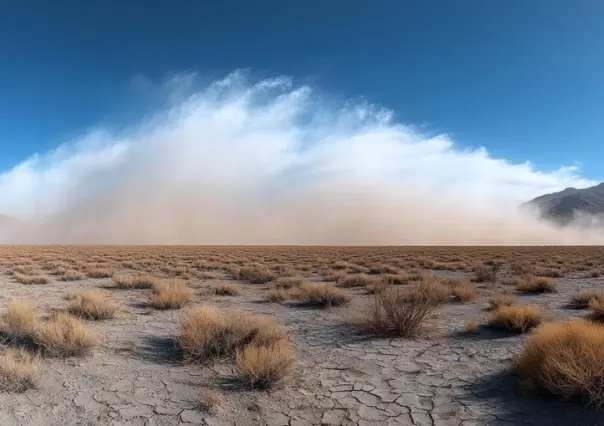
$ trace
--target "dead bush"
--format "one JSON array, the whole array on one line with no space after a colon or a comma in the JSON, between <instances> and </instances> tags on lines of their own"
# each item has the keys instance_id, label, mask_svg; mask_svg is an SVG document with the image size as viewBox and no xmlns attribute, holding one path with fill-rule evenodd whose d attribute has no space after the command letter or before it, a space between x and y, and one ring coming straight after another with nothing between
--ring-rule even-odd
<instances>
[{"instance_id":1,"label":"dead bush","mask_svg":"<svg viewBox=\"0 0 604 426\"><path fill-rule=\"evenodd\" d=\"M0 390L7 392L14 392L19 393L37 387L39 367L39 357L28 352L22 349L10 348L7 352L0 357Z\"/></svg>"},{"instance_id":2,"label":"dead bush","mask_svg":"<svg viewBox=\"0 0 604 426\"><path fill-rule=\"evenodd\" d=\"M152 288L154 284L158 279L148 274L125 274L123 275L117 275L113 276L113 280L116 288L123 289L145 289Z\"/></svg>"},{"instance_id":3,"label":"dead bush","mask_svg":"<svg viewBox=\"0 0 604 426\"><path fill-rule=\"evenodd\" d=\"M489 325L494 328L503 329L515 333L524 333L541 324L542 320L542 313L541 309L535 306L501 306L495 311L494 311L489 319Z\"/></svg>"},{"instance_id":4,"label":"dead bush","mask_svg":"<svg viewBox=\"0 0 604 426\"><path fill-rule=\"evenodd\" d=\"M365 287L373 285L380 281L379 279L365 274L354 274L352 275L348 275L340 279L337 283L338 287L345 288Z\"/></svg>"},{"instance_id":5,"label":"dead bush","mask_svg":"<svg viewBox=\"0 0 604 426\"><path fill-rule=\"evenodd\" d=\"M273 285L275 288L279 288L287 290L300 286L304 281L302 278L298 278L286 277L284 278L280 278L275 281Z\"/></svg>"},{"instance_id":6,"label":"dead bush","mask_svg":"<svg viewBox=\"0 0 604 426\"><path fill-rule=\"evenodd\" d=\"M236 372L240 380L250 388L264 390L273 388L281 384L288 374L295 359L295 357L290 345L286 340L282 340L267 346L249 345L237 351L236 358Z\"/></svg>"},{"instance_id":7,"label":"dead bush","mask_svg":"<svg viewBox=\"0 0 604 426\"><path fill-rule=\"evenodd\" d=\"M153 286L153 293L151 296L151 304L154 308L162 310L175 309L180 309L192 298L192 292L188 287L188 282L184 280L176 278L172 278L158 281Z\"/></svg>"},{"instance_id":8,"label":"dead bush","mask_svg":"<svg viewBox=\"0 0 604 426\"><path fill-rule=\"evenodd\" d=\"M604 322L604 300L600 298L592 298L589 302L588 306L589 310L588 318L593 321Z\"/></svg>"},{"instance_id":9,"label":"dead bush","mask_svg":"<svg viewBox=\"0 0 604 426\"><path fill-rule=\"evenodd\" d=\"M270 318L262 316L254 316L241 311L220 311L210 306L202 306L191 309L187 312L180 322L181 333L178 339L181 348L186 359L190 361L202 362L215 357L232 356L245 345L268 346L287 337L287 333L285 329Z\"/></svg>"},{"instance_id":10,"label":"dead bush","mask_svg":"<svg viewBox=\"0 0 604 426\"><path fill-rule=\"evenodd\" d=\"M276 278L276 275L266 267L243 267L241 268L232 270L231 272L233 279L247 281L252 284L263 284L272 281Z\"/></svg>"},{"instance_id":11,"label":"dead bush","mask_svg":"<svg viewBox=\"0 0 604 426\"><path fill-rule=\"evenodd\" d=\"M31 275L27 275L14 271L11 276L17 281L21 283L26 285L37 284L48 284L48 280L45 276Z\"/></svg>"},{"instance_id":12,"label":"dead bush","mask_svg":"<svg viewBox=\"0 0 604 426\"><path fill-rule=\"evenodd\" d=\"M492 282L492 283L496 282L497 274L499 270L499 266L496 264L491 265L481 265L477 266L474 270L475 275L473 281L481 283L484 282Z\"/></svg>"},{"instance_id":13,"label":"dead bush","mask_svg":"<svg viewBox=\"0 0 604 426\"><path fill-rule=\"evenodd\" d=\"M240 292L240 288L238 285L230 283L226 283L222 282L224 283L220 283L213 287L213 290L214 294L218 295L231 296L235 296L239 294Z\"/></svg>"},{"instance_id":14,"label":"dead bush","mask_svg":"<svg viewBox=\"0 0 604 426\"><path fill-rule=\"evenodd\" d=\"M595 291L585 291L572 297L569 303L569 307L576 309L587 309L589 306L591 301L595 300L604 304L604 293Z\"/></svg>"},{"instance_id":15,"label":"dead bush","mask_svg":"<svg viewBox=\"0 0 604 426\"><path fill-rule=\"evenodd\" d=\"M465 332L468 334L476 334L478 331L478 324L473 320L468 320L466 323Z\"/></svg>"},{"instance_id":16,"label":"dead bush","mask_svg":"<svg viewBox=\"0 0 604 426\"><path fill-rule=\"evenodd\" d=\"M538 276L529 276L518 280L516 284L516 290L523 293L539 293L548 292L553 293L557 292L556 286L553 279L546 277Z\"/></svg>"},{"instance_id":17,"label":"dead bush","mask_svg":"<svg viewBox=\"0 0 604 426\"><path fill-rule=\"evenodd\" d=\"M88 353L98 344L99 340L96 332L83 322L67 313L63 312L56 312L47 323L42 323L37 336L37 342L44 350L48 355L53 356L67 357L76 356L82 356Z\"/></svg>"},{"instance_id":18,"label":"dead bush","mask_svg":"<svg viewBox=\"0 0 604 426\"><path fill-rule=\"evenodd\" d=\"M89 290L80 295L76 295L72 302L68 305L68 310L72 315L91 320L100 320L114 318L119 308L108 298L106 294L98 290Z\"/></svg>"},{"instance_id":19,"label":"dead bush","mask_svg":"<svg viewBox=\"0 0 604 426\"><path fill-rule=\"evenodd\" d=\"M489 303L488 310L495 310L500 308L500 307L513 305L516 301L516 298L514 296L507 294L500 294L490 299L488 303Z\"/></svg>"},{"instance_id":20,"label":"dead bush","mask_svg":"<svg viewBox=\"0 0 604 426\"><path fill-rule=\"evenodd\" d=\"M521 384L525 389L536 390L566 397L580 397L599 406L604 403L604 364L601 357L604 352L604 325L582 320L561 321L542 325L537 328L528 339L523 351L517 361L515 371L519 378Z\"/></svg>"},{"instance_id":21,"label":"dead bush","mask_svg":"<svg viewBox=\"0 0 604 426\"><path fill-rule=\"evenodd\" d=\"M461 302L469 302L475 299L477 295L477 292L475 288L471 283L467 282L461 282L454 285L451 290L451 294L456 301Z\"/></svg>"},{"instance_id":22,"label":"dead bush","mask_svg":"<svg viewBox=\"0 0 604 426\"><path fill-rule=\"evenodd\" d=\"M62 281L75 281L82 280L86 278L85 274L76 270L66 270L59 274L61 282Z\"/></svg>"},{"instance_id":23,"label":"dead bush","mask_svg":"<svg viewBox=\"0 0 604 426\"><path fill-rule=\"evenodd\" d=\"M10 301L0 320L0 333L3 340L11 344L21 344L29 346L33 345L33 341L39 325L39 320L40 314L37 308L28 302L22 301Z\"/></svg>"},{"instance_id":24,"label":"dead bush","mask_svg":"<svg viewBox=\"0 0 604 426\"><path fill-rule=\"evenodd\" d=\"M114 271L112 268L106 267L102 267L98 266L100 267L93 267L88 269L87 271L87 275L91 278L99 279L104 278L110 278L114 275Z\"/></svg>"},{"instance_id":25,"label":"dead bush","mask_svg":"<svg viewBox=\"0 0 604 426\"><path fill-rule=\"evenodd\" d=\"M286 289L279 287L270 287L266 292L264 297L266 301L273 303L277 303L282 302L290 298L290 294Z\"/></svg>"},{"instance_id":26,"label":"dead bush","mask_svg":"<svg viewBox=\"0 0 604 426\"><path fill-rule=\"evenodd\" d=\"M305 283L299 286L296 298L301 301L309 304L323 306L323 307L338 306L346 304L350 301L350 296L342 290L326 283Z\"/></svg>"},{"instance_id":27,"label":"dead bush","mask_svg":"<svg viewBox=\"0 0 604 426\"><path fill-rule=\"evenodd\" d=\"M199 409L206 412L210 412L215 410L224 403L224 395L220 392L216 390L212 389L206 389L199 392L198 398L198 405Z\"/></svg>"}]
</instances>

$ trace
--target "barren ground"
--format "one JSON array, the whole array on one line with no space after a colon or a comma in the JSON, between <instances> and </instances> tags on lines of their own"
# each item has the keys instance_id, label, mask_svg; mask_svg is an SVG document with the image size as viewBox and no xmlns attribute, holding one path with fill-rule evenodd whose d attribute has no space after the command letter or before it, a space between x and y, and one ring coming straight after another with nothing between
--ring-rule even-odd
<instances>
[{"instance_id":1,"label":"barren ground","mask_svg":"<svg viewBox=\"0 0 604 426\"><path fill-rule=\"evenodd\" d=\"M0 425L260 425L475 425L479 424L588 425L604 424L604 417L579 402L519 392L516 379L509 371L515 356L521 351L526 335L501 334L482 326L476 334L464 333L468 319L484 325L488 298L503 289L516 294L505 265L511 262L525 262L535 268L558 268L563 276L554 279L559 292L554 294L518 295L518 304L535 304L546 308L551 319L585 315L584 311L567 309L565 305L576 291L602 286L604 278L587 276L589 272L604 266L604 249L586 248L465 249L453 248L217 248L5 247L0 250L2 256L0 309L13 299L34 301L46 314L66 306L68 297L88 289L101 288L122 307L117 319L89 322L102 335L102 343L88 358L43 358L38 387L21 393L0 393ZM363 308L369 297L365 288L345 289L354 297L347 308L318 309L302 305L294 300L277 303L264 302L264 294L271 283L251 284L240 280L241 294L234 296L218 296L209 291L217 282L233 281L228 268L253 264L289 266L295 275L309 281L323 281L325 276L337 271L352 274L372 265L389 265L403 272L422 269L439 276L470 278L474 266L496 259L504 263L498 283L476 283L479 298L469 303L445 303L435 312L430 333L418 339L381 338L360 334L341 319ZM186 309L159 311L147 305L150 290L121 290L112 288L112 278L61 281L53 269L52 260L84 272L90 264L112 265L118 273L149 272L159 277L174 275L188 278L195 294L190 306L207 303L221 309L234 308L272 316L289 329L297 360L285 387L268 392L247 390L237 382L232 361L224 360L205 365L183 363L173 339L179 334L179 320ZM24 285L10 276L14 266L33 263L50 281L46 284ZM198 395L202 389L215 389L225 397L216 409L207 412L199 408Z\"/></svg>"}]
</instances>

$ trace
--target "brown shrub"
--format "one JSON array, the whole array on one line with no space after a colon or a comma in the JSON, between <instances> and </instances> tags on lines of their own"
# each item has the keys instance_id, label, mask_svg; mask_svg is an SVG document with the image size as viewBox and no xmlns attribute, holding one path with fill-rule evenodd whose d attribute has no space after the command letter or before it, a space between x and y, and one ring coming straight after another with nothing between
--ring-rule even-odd
<instances>
[{"instance_id":1,"label":"brown shrub","mask_svg":"<svg viewBox=\"0 0 604 426\"><path fill-rule=\"evenodd\" d=\"M371 300L368 308L360 317L352 319L352 324L364 331L379 334L391 334L404 337L415 337L422 331L425 321L431 312L442 302L442 297L437 293L431 292L428 288L432 284L422 284L405 287L399 287L387 286L375 293Z\"/></svg>"},{"instance_id":2,"label":"brown shrub","mask_svg":"<svg viewBox=\"0 0 604 426\"><path fill-rule=\"evenodd\" d=\"M515 372L519 377L521 384L524 388L546 392L567 397L581 397L597 405L604 403L604 364L601 357L604 352L604 325L582 320L561 321L542 325L537 328L528 339L523 351L516 363Z\"/></svg>"},{"instance_id":3,"label":"brown shrub","mask_svg":"<svg viewBox=\"0 0 604 426\"><path fill-rule=\"evenodd\" d=\"M542 320L542 312L540 308L533 306L502 306L492 313L489 322L490 326L495 328L504 329L516 333L524 333L541 324Z\"/></svg>"},{"instance_id":4,"label":"brown shrub","mask_svg":"<svg viewBox=\"0 0 604 426\"><path fill-rule=\"evenodd\" d=\"M148 274L142 274L131 274L117 275L113 276L113 280L116 288L125 289L145 289L152 288L155 283L158 279Z\"/></svg>"},{"instance_id":5,"label":"brown shrub","mask_svg":"<svg viewBox=\"0 0 604 426\"><path fill-rule=\"evenodd\" d=\"M157 281L153 286L153 292L151 296L151 304L154 308L162 310L175 309L180 309L192 298L192 291L187 287L188 282L184 280L176 278L169 279Z\"/></svg>"},{"instance_id":6,"label":"brown shrub","mask_svg":"<svg viewBox=\"0 0 604 426\"><path fill-rule=\"evenodd\" d=\"M576 309L584 309L588 308L592 299L604 303L604 293L595 291L585 291L572 297L569 303L569 307Z\"/></svg>"},{"instance_id":7,"label":"brown shrub","mask_svg":"<svg viewBox=\"0 0 604 426\"><path fill-rule=\"evenodd\" d=\"M597 278L601 276L601 271L598 269L593 269L589 271L588 275L592 278Z\"/></svg>"},{"instance_id":8,"label":"brown shrub","mask_svg":"<svg viewBox=\"0 0 604 426\"><path fill-rule=\"evenodd\" d=\"M302 278L298 278L286 277L285 278L281 278L277 279L273 285L275 288L279 288L283 289L288 290L292 288L300 286L304 281Z\"/></svg>"},{"instance_id":9,"label":"brown shrub","mask_svg":"<svg viewBox=\"0 0 604 426\"><path fill-rule=\"evenodd\" d=\"M350 301L350 297L347 293L340 289L326 283L305 283L300 285L297 293L296 298L301 301L309 304L327 307L332 306L338 306L346 304Z\"/></svg>"},{"instance_id":10,"label":"brown shrub","mask_svg":"<svg viewBox=\"0 0 604 426\"><path fill-rule=\"evenodd\" d=\"M66 270L59 274L61 282L62 281L75 281L82 280L86 278L85 274L76 270Z\"/></svg>"},{"instance_id":11,"label":"brown shrub","mask_svg":"<svg viewBox=\"0 0 604 426\"><path fill-rule=\"evenodd\" d=\"M465 331L469 334L476 334L478 331L478 326L475 320L468 320L466 323Z\"/></svg>"},{"instance_id":12,"label":"brown shrub","mask_svg":"<svg viewBox=\"0 0 604 426\"><path fill-rule=\"evenodd\" d=\"M494 297L489 300L489 305L488 310L495 310L505 306L511 306L516 302L516 298L514 296L506 294L501 294Z\"/></svg>"},{"instance_id":13,"label":"brown shrub","mask_svg":"<svg viewBox=\"0 0 604 426\"><path fill-rule=\"evenodd\" d=\"M39 357L21 349L9 348L5 354L0 357L0 390L7 392L13 392L20 393L37 386L39 366Z\"/></svg>"},{"instance_id":14,"label":"brown shrub","mask_svg":"<svg viewBox=\"0 0 604 426\"><path fill-rule=\"evenodd\" d=\"M46 277L42 276L30 275L26 275L15 271L15 272L12 273L12 277L17 281L21 283L26 285L37 284L46 284L48 283L48 279Z\"/></svg>"},{"instance_id":15,"label":"brown shrub","mask_svg":"<svg viewBox=\"0 0 604 426\"><path fill-rule=\"evenodd\" d=\"M37 342L44 350L48 354L52 356L70 357L71 356L81 356L87 354L98 344L99 340L95 331L83 322L65 312L56 312L47 323L42 324L37 335Z\"/></svg>"},{"instance_id":16,"label":"brown shrub","mask_svg":"<svg viewBox=\"0 0 604 426\"><path fill-rule=\"evenodd\" d=\"M96 279L105 278L110 278L114 275L114 271L112 268L106 267L102 267L98 266L100 267L93 267L88 269L87 271L87 275L91 278L98 278Z\"/></svg>"},{"instance_id":17,"label":"brown shrub","mask_svg":"<svg viewBox=\"0 0 604 426\"><path fill-rule=\"evenodd\" d=\"M230 283L226 283L222 282L224 283L220 283L213 287L213 291L215 295L233 296L238 295L240 292L240 288L238 285Z\"/></svg>"},{"instance_id":18,"label":"brown shrub","mask_svg":"<svg viewBox=\"0 0 604 426\"><path fill-rule=\"evenodd\" d=\"M254 316L241 311L220 311L210 306L200 306L188 311L180 322L181 334L178 339L181 348L186 359L201 362L215 357L232 356L245 345L252 344L258 346L268 346L287 337L286 330L270 318L262 316Z\"/></svg>"},{"instance_id":19,"label":"brown shrub","mask_svg":"<svg viewBox=\"0 0 604 426\"><path fill-rule=\"evenodd\" d=\"M252 284L263 284L272 281L276 278L276 275L266 267L243 267L241 268L232 270L231 272L233 279L247 281Z\"/></svg>"},{"instance_id":20,"label":"brown shrub","mask_svg":"<svg viewBox=\"0 0 604 426\"><path fill-rule=\"evenodd\" d=\"M40 314L36 307L28 302L22 301L10 301L0 320L0 333L5 341L15 344L31 344L39 325L39 320Z\"/></svg>"},{"instance_id":21,"label":"brown shrub","mask_svg":"<svg viewBox=\"0 0 604 426\"><path fill-rule=\"evenodd\" d=\"M290 298L290 296L288 291L282 288L278 287L272 287L266 291L265 296L265 300L269 302L276 303L282 302Z\"/></svg>"},{"instance_id":22,"label":"brown shrub","mask_svg":"<svg viewBox=\"0 0 604 426\"><path fill-rule=\"evenodd\" d=\"M517 281L516 286L517 291L525 293L539 293L548 292L552 293L557 292L556 286L554 282L551 278L545 277L528 276Z\"/></svg>"},{"instance_id":23,"label":"brown shrub","mask_svg":"<svg viewBox=\"0 0 604 426\"><path fill-rule=\"evenodd\" d=\"M499 267L495 264L496 265L481 265L477 266L474 270L475 275L473 281L481 283L484 282L496 282Z\"/></svg>"},{"instance_id":24,"label":"brown shrub","mask_svg":"<svg viewBox=\"0 0 604 426\"><path fill-rule=\"evenodd\" d=\"M354 274L352 275L348 275L340 279L337 283L338 287L346 288L365 287L373 285L380 280L365 274Z\"/></svg>"},{"instance_id":25,"label":"brown shrub","mask_svg":"<svg viewBox=\"0 0 604 426\"><path fill-rule=\"evenodd\" d=\"M86 319L95 320L109 319L114 317L119 308L108 298L106 294L98 290L89 290L80 295L76 295L74 299L68 306L68 311L75 316L81 317Z\"/></svg>"},{"instance_id":26,"label":"brown shrub","mask_svg":"<svg viewBox=\"0 0 604 426\"><path fill-rule=\"evenodd\" d=\"M471 283L467 282L462 282L457 284L451 289L451 293L455 300L461 302L468 302L473 300L477 297L477 292L475 288Z\"/></svg>"},{"instance_id":27,"label":"brown shrub","mask_svg":"<svg viewBox=\"0 0 604 426\"><path fill-rule=\"evenodd\" d=\"M588 306L589 310L588 318L593 321L604 322L604 300L600 298L592 298L589 302Z\"/></svg>"},{"instance_id":28,"label":"brown shrub","mask_svg":"<svg viewBox=\"0 0 604 426\"><path fill-rule=\"evenodd\" d=\"M401 285L408 284L410 280L410 279L409 275L405 274L386 274L381 277L383 284L388 285Z\"/></svg>"},{"instance_id":29,"label":"brown shrub","mask_svg":"<svg viewBox=\"0 0 604 426\"><path fill-rule=\"evenodd\" d=\"M295 359L295 357L290 345L286 340L282 340L267 346L249 345L237 351L236 358L236 372L241 381L251 388L264 390L273 388L283 382L287 375Z\"/></svg>"},{"instance_id":30,"label":"brown shrub","mask_svg":"<svg viewBox=\"0 0 604 426\"><path fill-rule=\"evenodd\" d=\"M198 398L198 408L203 411L209 412L213 411L224 403L224 395L220 392L216 390L212 389L206 389L199 392Z\"/></svg>"}]
</instances>

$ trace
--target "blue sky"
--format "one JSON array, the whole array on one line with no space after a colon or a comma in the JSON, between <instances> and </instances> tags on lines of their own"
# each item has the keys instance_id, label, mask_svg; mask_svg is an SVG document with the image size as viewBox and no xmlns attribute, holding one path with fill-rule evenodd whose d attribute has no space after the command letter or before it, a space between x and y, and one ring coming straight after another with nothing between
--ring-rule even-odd
<instances>
[{"instance_id":1,"label":"blue sky","mask_svg":"<svg viewBox=\"0 0 604 426\"><path fill-rule=\"evenodd\" d=\"M241 67L260 77L287 75L341 99L362 97L392 109L397 120L430 133L448 133L460 147L485 147L495 157L515 162L531 161L541 171L579 162L584 176L595 180L602 178L604 127L601 115L604 96L604 3L596 0L565 1L525 0L406 1L402 0L341 0L179 1L139 0L102 2L9 0L0 4L0 142L2 150L0 169L7 169L37 152L44 152L99 125L122 125L148 110L155 102L145 84L166 79L175 73L194 72L209 82Z\"/></svg>"}]
</instances>

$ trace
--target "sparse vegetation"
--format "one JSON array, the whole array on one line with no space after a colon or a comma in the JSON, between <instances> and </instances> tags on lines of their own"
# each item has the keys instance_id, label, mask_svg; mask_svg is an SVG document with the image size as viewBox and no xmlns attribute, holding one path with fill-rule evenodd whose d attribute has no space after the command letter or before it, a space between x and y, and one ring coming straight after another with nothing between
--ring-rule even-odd
<instances>
[{"instance_id":1,"label":"sparse vegetation","mask_svg":"<svg viewBox=\"0 0 604 426\"><path fill-rule=\"evenodd\" d=\"M276 275L266 267L243 267L241 268L233 269L231 272L233 279L247 281L251 284L263 284L271 281L275 279Z\"/></svg>"},{"instance_id":2,"label":"sparse vegetation","mask_svg":"<svg viewBox=\"0 0 604 426\"><path fill-rule=\"evenodd\" d=\"M289 343L285 340L280 340L269 345L249 345L237 351L236 358L236 371L238 376L243 383L252 388L257 389L264 390L273 388L280 384L286 377L295 359L293 352Z\"/></svg>"},{"instance_id":3,"label":"sparse vegetation","mask_svg":"<svg viewBox=\"0 0 604 426\"><path fill-rule=\"evenodd\" d=\"M20 393L37 386L40 362L38 356L31 354L23 349L9 348L7 352L0 357L0 391Z\"/></svg>"},{"instance_id":4,"label":"sparse vegetation","mask_svg":"<svg viewBox=\"0 0 604 426\"><path fill-rule=\"evenodd\" d=\"M269 302L276 303L282 302L290 298L289 292L285 289L280 287L272 287L266 291L265 296L265 300Z\"/></svg>"},{"instance_id":5,"label":"sparse vegetation","mask_svg":"<svg viewBox=\"0 0 604 426\"><path fill-rule=\"evenodd\" d=\"M503 329L515 333L524 333L541 324L543 315L540 308L533 306L501 306L491 314L489 321L489 325L494 328Z\"/></svg>"},{"instance_id":6,"label":"sparse vegetation","mask_svg":"<svg viewBox=\"0 0 604 426\"><path fill-rule=\"evenodd\" d=\"M571 299L569 303L569 307L576 309L587 309L589 306L591 301L594 300L604 303L604 293L595 291L585 291L578 294L574 295Z\"/></svg>"},{"instance_id":7,"label":"sparse vegetation","mask_svg":"<svg viewBox=\"0 0 604 426\"><path fill-rule=\"evenodd\" d=\"M21 283L26 285L37 284L47 284L48 280L46 277L37 275L28 275L24 274L14 271L11 276L17 281Z\"/></svg>"},{"instance_id":8,"label":"sparse vegetation","mask_svg":"<svg viewBox=\"0 0 604 426\"><path fill-rule=\"evenodd\" d=\"M22 301L10 301L0 320L0 333L3 340L11 344L26 345L31 346L39 326L39 320L40 314L37 308L28 302Z\"/></svg>"},{"instance_id":9,"label":"sparse vegetation","mask_svg":"<svg viewBox=\"0 0 604 426\"><path fill-rule=\"evenodd\" d=\"M350 301L350 297L346 292L327 283L305 283L299 286L296 298L301 301L310 304L329 307L330 306L338 306L346 304Z\"/></svg>"},{"instance_id":10,"label":"sparse vegetation","mask_svg":"<svg viewBox=\"0 0 604 426\"><path fill-rule=\"evenodd\" d=\"M238 285L224 282L222 282L213 287L213 290L214 294L218 295L229 296L235 296L239 294L240 292L240 288Z\"/></svg>"},{"instance_id":11,"label":"sparse vegetation","mask_svg":"<svg viewBox=\"0 0 604 426\"><path fill-rule=\"evenodd\" d=\"M552 278L540 276L527 276L529 277L522 278L517 281L516 286L517 291L524 293L539 293L548 292L553 293L557 291L556 286Z\"/></svg>"},{"instance_id":12,"label":"sparse vegetation","mask_svg":"<svg viewBox=\"0 0 604 426\"><path fill-rule=\"evenodd\" d=\"M476 334L478 331L478 325L476 321L472 320L469 320L466 322L465 331L468 334Z\"/></svg>"},{"instance_id":13,"label":"sparse vegetation","mask_svg":"<svg viewBox=\"0 0 604 426\"><path fill-rule=\"evenodd\" d=\"M93 267L88 269L87 274L90 278L94 278L98 279L105 278L111 278L114 274L114 270L113 268L105 267Z\"/></svg>"},{"instance_id":14,"label":"sparse vegetation","mask_svg":"<svg viewBox=\"0 0 604 426\"><path fill-rule=\"evenodd\" d=\"M461 282L454 285L451 290L451 294L456 301L461 302L470 302L476 298L477 292L475 288L471 283L467 282Z\"/></svg>"},{"instance_id":15,"label":"sparse vegetation","mask_svg":"<svg viewBox=\"0 0 604 426\"><path fill-rule=\"evenodd\" d=\"M52 315L49 321L41 325L36 337L38 346L41 346L48 355L61 357L82 356L87 354L100 342L96 332L83 322L67 313L63 312L57 312Z\"/></svg>"},{"instance_id":16,"label":"sparse vegetation","mask_svg":"<svg viewBox=\"0 0 604 426\"><path fill-rule=\"evenodd\" d=\"M338 287L344 288L367 287L373 285L380 280L374 277L364 274L354 274L352 275L345 276L337 281L336 280Z\"/></svg>"},{"instance_id":17,"label":"sparse vegetation","mask_svg":"<svg viewBox=\"0 0 604 426\"><path fill-rule=\"evenodd\" d=\"M488 310L496 310L501 307L505 307L513 305L516 301L516 297L508 294L499 294L489 300L488 304Z\"/></svg>"},{"instance_id":18,"label":"sparse vegetation","mask_svg":"<svg viewBox=\"0 0 604 426\"><path fill-rule=\"evenodd\" d=\"M117 275L113 276L113 280L116 288L125 289L145 289L152 288L155 282L159 280L151 275L138 273L140 274L127 274Z\"/></svg>"},{"instance_id":19,"label":"sparse vegetation","mask_svg":"<svg viewBox=\"0 0 604 426\"><path fill-rule=\"evenodd\" d=\"M206 389L199 392L198 398L198 408L203 411L210 412L214 411L224 403L224 395L220 392L216 390L212 389Z\"/></svg>"}]
</instances>

